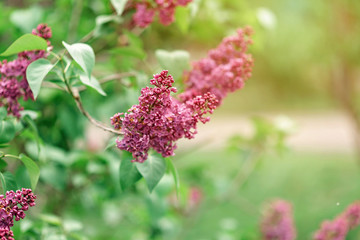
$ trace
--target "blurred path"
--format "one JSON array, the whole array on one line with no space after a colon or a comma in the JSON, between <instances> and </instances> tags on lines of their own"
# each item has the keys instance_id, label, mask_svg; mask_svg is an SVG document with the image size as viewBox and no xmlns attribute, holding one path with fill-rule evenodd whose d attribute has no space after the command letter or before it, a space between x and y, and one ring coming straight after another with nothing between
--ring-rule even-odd
<instances>
[{"instance_id":1,"label":"blurred path","mask_svg":"<svg viewBox=\"0 0 360 240\"><path fill-rule=\"evenodd\" d=\"M353 132L351 123L347 117L341 112L321 112L317 113L289 113L285 116L289 117L295 124L295 132L288 139L288 144L292 149L302 151L329 152L344 152L349 153L353 152ZM224 147L228 139L233 135L240 134L250 135L252 131L251 116L264 116L271 119L281 115L270 113L266 114L240 115L219 116L215 112L210 122L204 125L199 126L196 138L191 140L181 140L178 145L179 149L188 149L196 146L200 146L205 150L220 148Z\"/></svg>"}]
</instances>

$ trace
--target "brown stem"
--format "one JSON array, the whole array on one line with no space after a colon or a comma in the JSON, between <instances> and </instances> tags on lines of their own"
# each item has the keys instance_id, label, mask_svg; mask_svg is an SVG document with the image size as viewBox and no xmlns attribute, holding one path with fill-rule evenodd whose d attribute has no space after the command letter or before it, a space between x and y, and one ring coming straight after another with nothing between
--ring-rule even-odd
<instances>
[{"instance_id":1,"label":"brown stem","mask_svg":"<svg viewBox=\"0 0 360 240\"><path fill-rule=\"evenodd\" d=\"M66 76L65 69L63 61L61 61L63 72L62 71L64 81L67 89L69 93L75 101L79 110L90 122L91 123L97 127L109 132L120 135L124 134L123 133L112 128L108 127L99 121L98 121L91 116L84 108L80 98L79 91L75 88L72 89Z\"/></svg>"},{"instance_id":2,"label":"brown stem","mask_svg":"<svg viewBox=\"0 0 360 240\"><path fill-rule=\"evenodd\" d=\"M70 93L74 99L76 103L78 108L80 111L90 122L91 123L97 127L109 132L119 135L122 135L123 133L105 125L101 122L95 119L84 109L79 93L77 89L73 89L73 90L70 88L67 89L73 93Z\"/></svg>"}]
</instances>

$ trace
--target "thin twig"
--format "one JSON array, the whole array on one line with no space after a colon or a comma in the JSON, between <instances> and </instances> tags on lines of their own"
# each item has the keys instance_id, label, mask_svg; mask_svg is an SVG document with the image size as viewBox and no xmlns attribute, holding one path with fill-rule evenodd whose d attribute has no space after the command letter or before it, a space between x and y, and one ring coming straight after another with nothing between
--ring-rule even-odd
<instances>
[{"instance_id":1,"label":"thin twig","mask_svg":"<svg viewBox=\"0 0 360 240\"><path fill-rule=\"evenodd\" d=\"M119 131L113 129L109 127L108 127L99 121L98 121L91 116L84 108L80 98L79 91L75 88L71 88L71 87L66 76L66 72L63 70L62 72L65 84L67 89L69 93L75 101L79 110L90 122L91 123L97 127L109 132L120 135L124 134L123 133ZM61 61L62 68L65 69L64 63L65 62Z\"/></svg>"},{"instance_id":2,"label":"thin twig","mask_svg":"<svg viewBox=\"0 0 360 240\"><path fill-rule=\"evenodd\" d=\"M107 131L118 135L122 135L124 133L119 131L118 131L106 126L101 122L93 118L84 108L80 98L79 91L78 93L77 89L72 90L70 88L70 91L72 91L72 95L76 103L78 108L83 115L94 125L99 128L104 129L102 130Z\"/></svg>"}]
</instances>

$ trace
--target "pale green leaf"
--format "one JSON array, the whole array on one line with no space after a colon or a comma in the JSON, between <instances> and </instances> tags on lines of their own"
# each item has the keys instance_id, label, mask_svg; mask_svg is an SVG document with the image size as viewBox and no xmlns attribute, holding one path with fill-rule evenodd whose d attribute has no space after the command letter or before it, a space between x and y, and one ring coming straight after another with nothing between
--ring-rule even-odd
<instances>
[{"instance_id":1,"label":"pale green leaf","mask_svg":"<svg viewBox=\"0 0 360 240\"><path fill-rule=\"evenodd\" d=\"M37 6L33 6L27 9L18 9L20 8L15 9L12 12L9 20L24 33L28 33L32 31L32 29L35 29L37 25L41 22L43 15L43 9Z\"/></svg>"},{"instance_id":2,"label":"pale green leaf","mask_svg":"<svg viewBox=\"0 0 360 240\"><path fill-rule=\"evenodd\" d=\"M125 6L128 1L129 0L111 0L111 2L116 11L118 15L121 15L123 13Z\"/></svg>"},{"instance_id":3,"label":"pale green leaf","mask_svg":"<svg viewBox=\"0 0 360 240\"><path fill-rule=\"evenodd\" d=\"M26 77L35 99L36 99L40 91L41 85L45 77L51 70L54 66L50 61L46 59L40 58L29 65L26 70Z\"/></svg>"},{"instance_id":4,"label":"pale green leaf","mask_svg":"<svg viewBox=\"0 0 360 240\"><path fill-rule=\"evenodd\" d=\"M170 51L161 50L157 50L155 53L157 59L161 67L165 70L169 70L169 74L170 74L175 78L173 79L178 79L182 77L184 70L186 70L190 68L190 56L188 52L186 51L180 50L169 52Z\"/></svg>"},{"instance_id":5,"label":"pale green leaf","mask_svg":"<svg viewBox=\"0 0 360 240\"><path fill-rule=\"evenodd\" d=\"M0 56L8 56L22 52L26 51L39 50L46 50L48 46L46 40L38 36L31 34L25 34L13 42L4 52L0 54Z\"/></svg>"},{"instance_id":6,"label":"pale green leaf","mask_svg":"<svg viewBox=\"0 0 360 240\"><path fill-rule=\"evenodd\" d=\"M95 54L93 50L89 45L82 43L77 43L70 45L63 41L62 43L76 63L80 66L85 73L88 78L90 79L92 70L95 64Z\"/></svg>"},{"instance_id":7,"label":"pale green leaf","mask_svg":"<svg viewBox=\"0 0 360 240\"><path fill-rule=\"evenodd\" d=\"M30 158L23 154L20 154L19 157L20 159L24 164L29 174L31 184L33 192L35 189L40 175L40 171L39 168L35 162Z\"/></svg>"},{"instance_id":8,"label":"pale green leaf","mask_svg":"<svg viewBox=\"0 0 360 240\"><path fill-rule=\"evenodd\" d=\"M95 77L91 75L90 78L90 79L84 74L80 73L79 78L81 82L87 86L88 86L92 88L102 95L105 96L106 96L106 94L102 88L99 82Z\"/></svg>"}]
</instances>

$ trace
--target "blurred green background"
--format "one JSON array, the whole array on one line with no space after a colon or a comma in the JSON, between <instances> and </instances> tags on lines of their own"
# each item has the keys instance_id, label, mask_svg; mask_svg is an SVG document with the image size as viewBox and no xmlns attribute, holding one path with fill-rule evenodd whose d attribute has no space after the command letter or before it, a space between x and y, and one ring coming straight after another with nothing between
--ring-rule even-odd
<instances>
[{"instance_id":1,"label":"blurred green background","mask_svg":"<svg viewBox=\"0 0 360 240\"><path fill-rule=\"evenodd\" d=\"M351 0L279 0L275 1L243 0L196 0L186 13L192 17L181 18L182 12L177 13L179 20L168 27L155 23L141 33L139 40L143 49L132 56L119 54L116 49L124 45L122 24L110 22L95 31L95 37L88 42L96 52L95 74L99 77L135 69L145 76L131 89L117 82L109 82L103 85L108 97L100 96L90 89L82 93L86 109L95 117L107 123L114 113L125 111L136 102L140 87L144 86L151 75L160 69L154 54L156 49L175 50L180 49L189 51L193 60L203 58L209 49L216 47L222 38L235 32L237 28L249 25L255 30L254 43L250 48L255 60L253 74L243 90L229 95L222 106L213 115L214 121L201 128L198 135L212 136L208 139L226 138L237 133L242 141L223 139L220 145L206 148L207 140L180 145L173 160L179 171L182 186L180 201L176 200L173 182L169 176L164 178L153 194L149 195L143 181L128 192L120 192L116 171L120 156L117 150L103 151L109 137L91 128L75 107L70 97L54 89L43 89L37 102L25 102L26 109L37 110L41 115L37 122L40 134L46 146L39 161L44 163L38 188L39 201L37 209L32 210L32 218L14 226L19 239L35 239L39 232L47 239L214 239L218 240L259 239L259 221L264 203L275 198L284 198L292 203L299 239L309 239L324 219L332 219L350 203L360 198L360 175L356 152L356 120L351 112L358 110L360 65L360 2ZM76 42L96 27L96 18L100 15L109 15L115 13L109 1L75 0L27 0L2 0L0 4L0 51L4 51L19 35L29 32L39 23L46 22L53 30L52 43L57 51L62 48L61 41ZM292 128L280 139L278 134L283 131L272 119L279 114L293 117L297 131ZM249 116L264 115L268 122L262 128L257 125L252 129ZM29 155L37 156L33 144L14 144L13 151L25 149ZM256 163L243 184L237 183L237 176L246 175L248 163L256 159ZM360 231L353 230L347 239L360 239ZM225 136L219 132L227 125L235 129ZM308 129L296 120L299 115L309 123ZM18 168L16 175L24 175L24 169ZM250 151L258 154L249 158L245 156ZM311 132L297 138L304 131ZM185 27L180 22L190 21ZM268 141L263 147L257 144ZM306 141L313 147L307 147Z\"/></svg>"}]
</instances>

